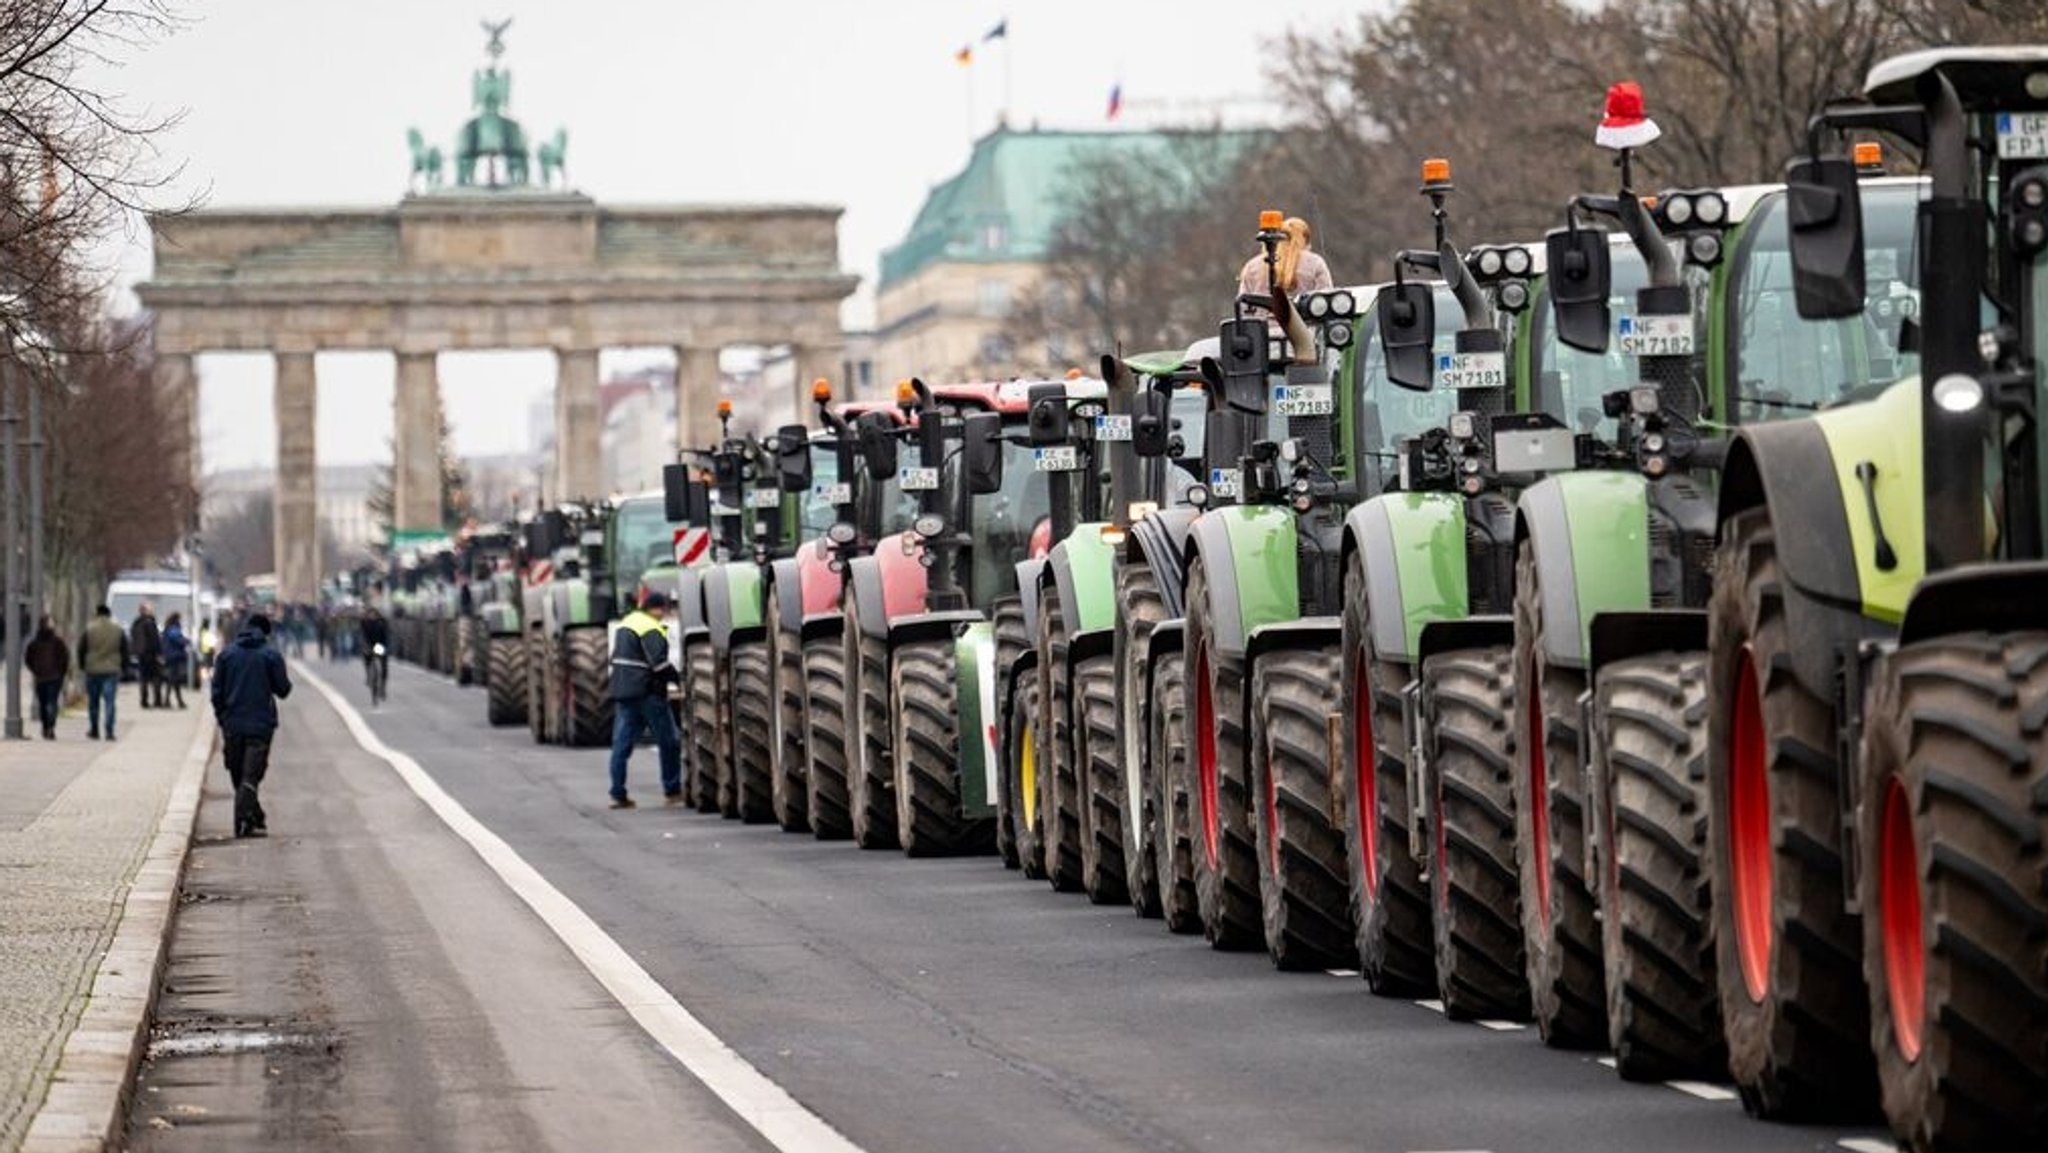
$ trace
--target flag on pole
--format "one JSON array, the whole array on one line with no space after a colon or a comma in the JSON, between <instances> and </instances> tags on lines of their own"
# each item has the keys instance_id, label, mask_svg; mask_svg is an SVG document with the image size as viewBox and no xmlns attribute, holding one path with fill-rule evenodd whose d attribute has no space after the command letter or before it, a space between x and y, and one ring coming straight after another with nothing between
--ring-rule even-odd
<instances>
[{"instance_id":1,"label":"flag on pole","mask_svg":"<svg viewBox=\"0 0 2048 1153\"><path fill-rule=\"evenodd\" d=\"M1006 16L990 29L983 38L984 43L1007 37L1007 21Z\"/></svg>"},{"instance_id":2,"label":"flag on pole","mask_svg":"<svg viewBox=\"0 0 2048 1153\"><path fill-rule=\"evenodd\" d=\"M1119 116L1122 105L1120 81L1113 85L1108 97L1106 118L1113 121Z\"/></svg>"},{"instance_id":3,"label":"flag on pole","mask_svg":"<svg viewBox=\"0 0 2048 1153\"><path fill-rule=\"evenodd\" d=\"M960 66L968 66L972 64L973 58L973 50L971 45L964 45L956 51L954 59Z\"/></svg>"}]
</instances>

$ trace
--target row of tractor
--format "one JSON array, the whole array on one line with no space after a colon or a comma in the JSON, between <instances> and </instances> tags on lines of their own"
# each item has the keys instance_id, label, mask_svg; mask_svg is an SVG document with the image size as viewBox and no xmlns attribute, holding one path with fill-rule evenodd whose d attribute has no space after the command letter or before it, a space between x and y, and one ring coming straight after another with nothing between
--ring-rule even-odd
<instances>
[{"instance_id":1,"label":"row of tractor","mask_svg":"<svg viewBox=\"0 0 2048 1153\"><path fill-rule=\"evenodd\" d=\"M1626 1079L1732 1080L1750 1111L1765 1118L1853 1120L1883 1113L1912 1150L2040 1147L2048 1138L2048 440L2037 424L2048 329L2048 48L1926 51L1877 64L1861 97L1827 106L1782 184L1645 191L1636 154L1658 135L1633 84L1613 88L1598 141L1615 151L1615 186L1574 197L1540 241L1490 236L1454 218L1450 166L1426 162L1412 248L1353 286L1285 292L1281 214L1259 221L1268 292L1239 292L1219 326L1180 349L1111 356L1062 380L900 385L894 403L836 404L819 381L816 427L733 435L671 466L660 494L547 513L526 526L484 643L493 722L527 721L541 741L601 742L607 629L639 589L671 589L691 803L706 812L916 856L994 853L1012 870L1297 970L1356 969L1376 994L1433 1000L1459 1020L1532 1019L1550 1046L1607 1050ZM1876 135L1906 146L1921 175L1886 176Z\"/></svg>"}]
</instances>

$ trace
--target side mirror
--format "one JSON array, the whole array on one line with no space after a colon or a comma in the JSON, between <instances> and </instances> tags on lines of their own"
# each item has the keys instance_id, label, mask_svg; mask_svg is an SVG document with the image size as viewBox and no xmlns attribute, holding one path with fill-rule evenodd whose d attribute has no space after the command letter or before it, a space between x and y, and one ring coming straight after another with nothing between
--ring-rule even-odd
<instances>
[{"instance_id":1,"label":"side mirror","mask_svg":"<svg viewBox=\"0 0 2048 1153\"><path fill-rule=\"evenodd\" d=\"M1587 228L1553 228L1546 236L1547 264L1546 288L1550 296L1558 338L1567 345L1588 352L1605 353L1611 324L1609 302L1612 269L1607 234L1602 230Z\"/></svg>"},{"instance_id":2,"label":"side mirror","mask_svg":"<svg viewBox=\"0 0 2048 1153\"><path fill-rule=\"evenodd\" d=\"M1379 338L1385 354L1389 379L1398 386L1414 391L1428 392L1431 388L1433 365L1432 351L1435 329L1433 286L1419 282L1405 281L1384 289L1376 305Z\"/></svg>"},{"instance_id":3,"label":"side mirror","mask_svg":"<svg viewBox=\"0 0 2048 1153\"><path fill-rule=\"evenodd\" d=\"M895 425L886 415L870 412L861 415L856 422L856 437L861 455L871 478L877 481L886 482L894 478L898 470L898 444L895 433Z\"/></svg>"},{"instance_id":4,"label":"side mirror","mask_svg":"<svg viewBox=\"0 0 2048 1153\"><path fill-rule=\"evenodd\" d=\"M741 508L744 502L745 454L738 452L722 450L713 455L713 475L719 504L734 511Z\"/></svg>"},{"instance_id":5,"label":"side mirror","mask_svg":"<svg viewBox=\"0 0 2048 1153\"><path fill-rule=\"evenodd\" d=\"M1244 318L1223 321L1219 329L1221 389L1225 403L1243 413L1264 413L1266 406L1266 379L1271 369L1271 353L1267 322L1258 318Z\"/></svg>"},{"instance_id":6,"label":"side mirror","mask_svg":"<svg viewBox=\"0 0 2048 1153\"><path fill-rule=\"evenodd\" d=\"M1171 440L1170 397L1167 392L1154 388L1144 388L1132 398L1132 449L1137 456L1146 459L1162 457L1168 454Z\"/></svg>"},{"instance_id":7,"label":"side mirror","mask_svg":"<svg viewBox=\"0 0 2048 1153\"><path fill-rule=\"evenodd\" d=\"M801 425L786 425L778 431L776 441L776 460L778 488L785 493L807 493L812 485L813 473L808 431Z\"/></svg>"},{"instance_id":8,"label":"side mirror","mask_svg":"<svg viewBox=\"0 0 2048 1153\"><path fill-rule=\"evenodd\" d=\"M690 468L679 463L666 465L663 470L664 516L669 522L703 527L710 522L708 492L703 483L692 478ZM553 549L550 545L537 556Z\"/></svg>"},{"instance_id":9,"label":"side mirror","mask_svg":"<svg viewBox=\"0 0 2048 1153\"><path fill-rule=\"evenodd\" d=\"M1067 403L1066 387L1059 384L1035 384L1030 387L1028 424L1031 443L1035 445L1055 445L1067 443L1070 437L1071 419Z\"/></svg>"},{"instance_id":10,"label":"side mirror","mask_svg":"<svg viewBox=\"0 0 2048 1153\"><path fill-rule=\"evenodd\" d=\"M1866 284L1861 207L1855 164L1843 156L1794 161L1787 169L1787 209L1796 306L1800 317L1811 321L1857 316L1864 308Z\"/></svg>"},{"instance_id":11,"label":"side mirror","mask_svg":"<svg viewBox=\"0 0 2048 1153\"><path fill-rule=\"evenodd\" d=\"M983 412L968 415L963 419L961 456L964 475L969 492L975 495L984 495L999 491L1003 484L1002 418L999 414ZM1060 405L1064 412L1064 398Z\"/></svg>"}]
</instances>

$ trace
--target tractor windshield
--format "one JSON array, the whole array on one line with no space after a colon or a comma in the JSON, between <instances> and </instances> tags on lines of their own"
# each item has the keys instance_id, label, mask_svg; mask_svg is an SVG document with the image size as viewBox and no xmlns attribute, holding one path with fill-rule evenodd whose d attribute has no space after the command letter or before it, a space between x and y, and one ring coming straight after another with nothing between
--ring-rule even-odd
<instances>
[{"instance_id":1,"label":"tractor windshield","mask_svg":"<svg viewBox=\"0 0 2048 1153\"><path fill-rule=\"evenodd\" d=\"M1642 381L1636 356L1622 353L1619 342L1610 338L1606 353L1593 353L1570 347L1556 337L1551 301L1546 293L1539 293L1532 315L1530 338L1535 353L1534 408L1566 423L1577 434L1589 434L1603 442L1612 442L1617 434L1617 419L1603 415L1602 398L1610 393L1626 390ZM1640 253L1630 244L1615 244L1610 249L1612 265L1609 304L1611 316L1632 315L1637 293L1647 282L1647 267ZM1688 265L1687 279L1694 282L1700 274ZM1705 297L1695 282L1695 301Z\"/></svg>"},{"instance_id":2,"label":"tractor windshield","mask_svg":"<svg viewBox=\"0 0 2048 1153\"><path fill-rule=\"evenodd\" d=\"M1050 487L1045 473L1037 471L1035 454L1031 445L1005 442L1003 449L1003 484L999 491L975 498L972 503L972 546L969 550L971 567L967 580L973 605L986 611L996 595L1015 586L1014 565L1028 555L1035 529L1050 518ZM1023 434L1022 419L1006 422L1006 435Z\"/></svg>"},{"instance_id":3,"label":"tractor windshield","mask_svg":"<svg viewBox=\"0 0 2048 1153\"><path fill-rule=\"evenodd\" d=\"M671 561L674 554L672 527L664 515L663 499L659 494L628 499L620 503L615 512L611 564L615 589L630 590L637 588L646 569L652 565Z\"/></svg>"},{"instance_id":4,"label":"tractor windshield","mask_svg":"<svg viewBox=\"0 0 2048 1153\"><path fill-rule=\"evenodd\" d=\"M1866 185L1862 188L1867 305L1858 316L1834 320L1803 320L1797 313L1788 240L1786 197L1775 194L1759 204L1737 250L1728 289L1733 311L1727 321L1728 363L1735 365L1728 400L1738 422L1751 422L1795 416L1867 393L1916 370L1918 355L1898 349L1902 322L1918 312L1915 251L1915 215L1920 189L1913 183Z\"/></svg>"},{"instance_id":5,"label":"tractor windshield","mask_svg":"<svg viewBox=\"0 0 2048 1153\"><path fill-rule=\"evenodd\" d=\"M1344 368L1355 373L1351 394L1360 398L1358 422L1358 455L1364 495L1373 495L1395 487L1398 476L1398 454L1401 441L1446 425L1457 407L1456 390L1434 388L1425 392L1410 391L1392 383L1387 374L1385 353L1377 334L1377 316L1370 312L1359 320L1359 330L1368 337L1345 352ZM1461 309L1452 290L1439 286L1435 293L1434 309L1437 319L1432 351L1439 356L1454 351Z\"/></svg>"},{"instance_id":6,"label":"tractor windshield","mask_svg":"<svg viewBox=\"0 0 2048 1153\"><path fill-rule=\"evenodd\" d=\"M807 541L822 537L836 520L836 508L831 499L830 488L839 480L837 451L831 441L814 441L810 446L812 485L799 499L798 541Z\"/></svg>"}]
</instances>

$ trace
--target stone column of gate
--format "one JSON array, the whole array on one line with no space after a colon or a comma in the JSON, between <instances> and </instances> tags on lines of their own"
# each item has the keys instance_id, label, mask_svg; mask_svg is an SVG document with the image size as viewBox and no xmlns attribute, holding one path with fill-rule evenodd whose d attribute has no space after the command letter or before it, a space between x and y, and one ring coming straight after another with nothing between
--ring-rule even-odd
<instances>
[{"instance_id":1,"label":"stone column of gate","mask_svg":"<svg viewBox=\"0 0 2048 1153\"><path fill-rule=\"evenodd\" d=\"M277 431L277 457L274 518L274 545L279 598L284 603L316 604L321 571L318 529L316 444L315 437L317 396L314 354L307 352L277 352L274 403Z\"/></svg>"},{"instance_id":2,"label":"stone column of gate","mask_svg":"<svg viewBox=\"0 0 2048 1153\"><path fill-rule=\"evenodd\" d=\"M200 435L198 383L191 355L158 352L154 357L152 369L156 385L169 402L168 407L175 421L182 422L186 430L186 437L181 447L181 460L197 492L200 485L202 468Z\"/></svg>"},{"instance_id":3,"label":"stone column of gate","mask_svg":"<svg viewBox=\"0 0 2048 1153\"><path fill-rule=\"evenodd\" d=\"M795 378L787 420L812 426L818 425L811 396L813 383L821 377L831 381L836 399L851 399L851 383L841 379L844 370L840 360L840 349L837 345L820 342L791 347L791 355L795 370ZM771 416L769 424L782 423Z\"/></svg>"},{"instance_id":4,"label":"stone column of gate","mask_svg":"<svg viewBox=\"0 0 2048 1153\"><path fill-rule=\"evenodd\" d=\"M400 351L397 356L396 386L394 392L394 528L400 532L429 532L443 529L439 449L440 419L436 353Z\"/></svg>"},{"instance_id":5,"label":"stone column of gate","mask_svg":"<svg viewBox=\"0 0 2048 1153\"><path fill-rule=\"evenodd\" d=\"M677 348L676 404L678 448L699 449L709 446L717 435L716 405L721 393L720 348L716 346Z\"/></svg>"},{"instance_id":6,"label":"stone column of gate","mask_svg":"<svg viewBox=\"0 0 2048 1153\"><path fill-rule=\"evenodd\" d=\"M554 474L558 500L600 500L608 494L603 489L602 432L603 421L598 382L598 353L596 349L557 349L558 365L555 402L556 424Z\"/></svg>"}]
</instances>

